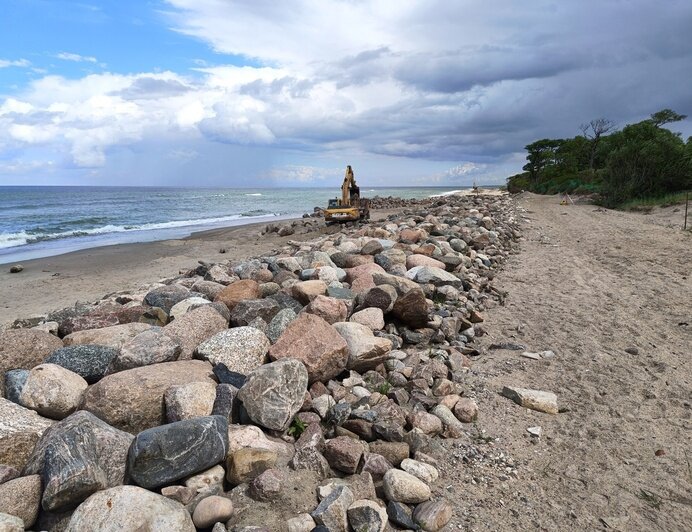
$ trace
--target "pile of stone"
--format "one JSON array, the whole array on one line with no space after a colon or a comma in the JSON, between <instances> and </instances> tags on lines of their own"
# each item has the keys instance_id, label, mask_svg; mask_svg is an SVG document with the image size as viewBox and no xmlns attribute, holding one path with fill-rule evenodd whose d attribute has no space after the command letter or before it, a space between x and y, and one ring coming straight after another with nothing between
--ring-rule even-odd
<instances>
[{"instance_id":1,"label":"pile of stone","mask_svg":"<svg viewBox=\"0 0 692 532\"><path fill-rule=\"evenodd\" d=\"M206 263L137 293L113 294L94 304L81 304L37 320L17 321L16 328L0 333L0 369L3 398L0 402L0 528L55 530L139 529L177 531L199 530L382 531L386 528L439 531L452 519L453 507L438 486L437 438L465 438L479 411L475 400L465 395L464 378L474 355L473 339L482 332L482 312L498 298L491 284L494 269L506 259L518 235L508 197L452 197L425 201L378 224L348 229L307 242L292 242L271 254L240 262Z\"/></svg>"},{"instance_id":2,"label":"pile of stone","mask_svg":"<svg viewBox=\"0 0 692 532\"><path fill-rule=\"evenodd\" d=\"M407 207L423 206L430 203L430 199L418 199L414 198L410 199L406 199L398 197L389 196L385 197L377 196L372 197L374 198L370 198L370 208L375 209L389 209Z\"/></svg>"}]
</instances>

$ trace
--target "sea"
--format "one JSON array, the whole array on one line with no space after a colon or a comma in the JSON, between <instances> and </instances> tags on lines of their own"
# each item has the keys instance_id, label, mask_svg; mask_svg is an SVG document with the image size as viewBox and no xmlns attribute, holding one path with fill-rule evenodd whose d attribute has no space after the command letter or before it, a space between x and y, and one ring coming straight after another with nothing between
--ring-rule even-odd
<instances>
[{"instance_id":1,"label":"sea","mask_svg":"<svg viewBox=\"0 0 692 532\"><path fill-rule=\"evenodd\" d=\"M176 188L126 187L0 186L0 264L12 263L106 245L154 241L185 237L202 230L298 217L306 213L312 213L315 206L324 206L339 192L339 188L280 188L264 189L234 188ZM360 187L363 197L379 197L421 198L450 194L461 189L445 187L420 187L370 188Z\"/></svg>"}]
</instances>

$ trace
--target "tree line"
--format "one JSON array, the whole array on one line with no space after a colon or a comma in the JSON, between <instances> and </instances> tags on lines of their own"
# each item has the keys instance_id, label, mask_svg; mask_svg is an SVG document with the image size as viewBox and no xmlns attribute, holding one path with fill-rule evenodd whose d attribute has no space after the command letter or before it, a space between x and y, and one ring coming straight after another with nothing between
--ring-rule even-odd
<instances>
[{"instance_id":1,"label":"tree line","mask_svg":"<svg viewBox=\"0 0 692 532\"><path fill-rule=\"evenodd\" d=\"M540 139L526 146L527 155L523 173L507 178L508 189L512 192L526 190L543 194L568 193L596 193L603 204L612 208L632 200L660 197L692 188L692 136L685 142L679 133L675 133L663 126L686 119L686 115L679 114L669 109L665 109L651 115L648 119L617 129L615 123L602 117L580 126L580 135L566 139Z\"/></svg>"}]
</instances>

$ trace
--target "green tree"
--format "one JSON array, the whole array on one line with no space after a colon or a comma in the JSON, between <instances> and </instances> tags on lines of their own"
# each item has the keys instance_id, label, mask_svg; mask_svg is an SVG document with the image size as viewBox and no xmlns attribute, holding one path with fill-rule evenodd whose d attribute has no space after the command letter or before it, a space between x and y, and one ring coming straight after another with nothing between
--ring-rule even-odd
<instances>
[{"instance_id":1,"label":"green tree","mask_svg":"<svg viewBox=\"0 0 692 532\"><path fill-rule=\"evenodd\" d=\"M659 126L669 123L681 121L686 119L688 115L683 115L676 113L676 112L666 108L651 115L650 120L655 126Z\"/></svg>"}]
</instances>

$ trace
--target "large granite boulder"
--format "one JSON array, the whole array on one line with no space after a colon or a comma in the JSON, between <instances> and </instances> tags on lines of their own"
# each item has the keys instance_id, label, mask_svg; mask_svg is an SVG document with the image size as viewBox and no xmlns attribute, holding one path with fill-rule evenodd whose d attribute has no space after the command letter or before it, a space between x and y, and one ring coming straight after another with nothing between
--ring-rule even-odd
<instances>
[{"instance_id":1,"label":"large granite boulder","mask_svg":"<svg viewBox=\"0 0 692 532\"><path fill-rule=\"evenodd\" d=\"M166 415L168 422L174 422L197 417L207 416L211 415L216 397L216 390L217 386L213 383L204 381L202 382L194 382L171 386L166 390L164 398L166 411Z\"/></svg>"},{"instance_id":2,"label":"large granite boulder","mask_svg":"<svg viewBox=\"0 0 692 532\"><path fill-rule=\"evenodd\" d=\"M309 280L296 283L291 288L293 297L305 306L319 295L325 295L327 292L327 285L324 281L318 280Z\"/></svg>"},{"instance_id":3,"label":"large granite boulder","mask_svg":"<svg viewBox=\"0 0 692 532\"><path fill-rule=\"evenodd\" d=\"M249 299L241 301L236 304L231 312L230 321L233 326L246 326L253 322L256 318L260 318L269 323L274 316L278 313L281 308L275 300L268 298L264 299Z\"/></svg>"},{"instance_id":4,"label":"large granite boulder","mask_svg":"<svg viewBox=\"0 0 692 532\"><path fill-rule=\"evenodd\" d=\"M170 323L164 327L164 333L178 341L181 346L181 350L178 360L186 360L191 359L195 350L199 344L228 327L228 319L220 314L214 307L214 305L206 305L192 310Z\"/></svg>"},{"instance_id":5,"label":"large granite boulder","mask_svg":"<svg viewBox=\"0 0 692 532\"><path fill-rule=\"evenodd\" d=\"M4 398L0 398L0 463L19 469L24 467L37 442L46 429L52 425L55 421L39 416L35 411L27 409Z\"/></svg>"},{"instance_id":6,"label":"large granite boulder","mask_svg":"<svg viewBox=\"0 0 692 532\"><path fill-rule=\"evenodd\" d=\"M74 346L64 347L56 350L46 359L46 363L54 364L58 365L79 375L86 380L87 383L92 384L98 381L105 375L112 360L119 355L120 351L112 347L101 345L72 345Z\"/></svg>"},{"instance_id":7,"label":"large granite boulder","mask_svg":"<svg viewBox=\"0 0 692 532\"><path fill-rule=\"evenodd\" d=\"M196 350L197 357L210 362L214 365L222 362L229 370L245 374L267 362L267 353L271 345L269 340L263 332L253 327L242 326L221 331L198 346Z\"/></svg>"},{"instance_id":8,"label":"large granite boulder","mask_svg":"<svg viewBox=\"0 0 692 532\"><path fill-rule=\"evenodd\" d=\"M97 329L74 332L63 339L65 346L92 344L104 345L118 349L125 343L146 330L150 329L152 326L145 323L129 323Z\"/></svg>"},{"instance_id":9,"label":"large granite boulder","mask_svg":"<svg viewBox=\"0 0 692 532\"><path fill-rule=\"evenodd\" d=\"M157 307L163 309L168 315L174 305L190 296L189 289L177 284L172 284L156 288L147 293L144 300L147 304L153 307Z\"/></svg>"},{"instance_id":10,"label":"large granite boulder","mask_svg":"<svg viewBox=\"0 0 692 532\"><path fill-rule=\"evenodd\" d=\"M131 479L138 485L150 489L164 485L205 470L223 461L228 451L228 424L226 419L221 416L208 416L185 420L144 430L135 437L128 454L128 472Z\"/></svg>"},{"instance_id":11,"label":"large granite boulder","mask_svg":"<svg viewBox=\"0 0 692 532\"><path fill-rule=\"evenodd\" d=\"M335 377L345 369L348 359L348 346L346 342L334 327L318 316L305 313L298 316L295 320L291 321L277 341L269 350L269 355L272 360L278 360L289 358L300 360L305 366L308 372L310 383L317 381L325 382Z\"/></svg>"},{"instance_id":12,"label":"large granite boulder","mask_svg":"<svg viewBox=\"0 0 692 532\"><path fill-rule=\"evenodd\" d=\"M189 297L175 304L170 310L169 317L172 320L179 318L189 311L200 306L211 304L210 300L200 296L192 296L194 297Z\"/></svg>"},{"instance_id":13,"label":"large granite boulder","mask_svg":"<svg viewBox=\"0 0 692 532\"><path fill-rule=\"evenodd\" d=\"M296 312L290 308L282 308L274 317L268 325L266 334L271 343L276 343L276 342L284 331L290 322L294 320L297 316Z\"/></svg>"},{"instance_id":14,"label":"large granite boulder","mask_svg":"<svg viewBox=\"0 0 692 532\"><path fill-rule=\"evenodd\" d=\"M244 279L232 283L227 286L220 292L219 292L214 301L224 303L231 312L239 302L250 299L256 299L260 297L261 293L259 285L256 281L249 279Z\"/></svg>"},{"instance_id":15,"label":"large granite boulder","mask_svg":"<svg viewBox=\"0 0 692 532\"><path fill-rule=\"evenodd\" d=\"M55 350L63 347L63 341L55 336L43 331L32 329L11 329L0 332L0 377L4 376L5 371L16 369L30 369L43 362ZM0 378L0 392L4 395L4 379Z\"/></svg>"},{"instance_id":16,"label":"large granite boulder","mask_svg":"<svg viewBox=\"0 0 692 532\"><path fill-rule=\"evenodd\" d=\"M447 272L444 268L425 266L417 266L408 270L406 274L407 278L411 279L420 284L432 284L436 286L448 285L458 287L462 286L462 282L460 278L451 273Z\"/></svg>"},{"instance_id":17,"label":"large granite boulder","mask_svg":"<svg viewBox=\"0 0 692 532\"><path fill-rule=\"evenodd\" d=\"M37 411L41 415L55 419L63 419L76 410L80 405L88 384L81 376L58 365L45 363L35 367L30 372L20 394L19 401L23 406Z\"/></svg>"},{"instance_id":18,"label":"large granite boulder","mask_svg":"<svg viewBox=\"0 0 692 532\"><path fill-rule=\"evenodd\" d=\"M372 330L368 327L359 323L353 322L343 322L339 323L335 323L334 327L347 343L349 354L347 369L363 372L376 367L387 359L392 347L391 340L374 336Z\"/></svg>"},{"instance_id":19,"label":"large granite boulder","mask_svg":"<svg viewBox=\"0 0 692 532\"><path fill-rule=\"evenodd\" d=\"M428 306L425 295L421 289L417 288L409 291L399 297L394 305L391 314L405 324L415 328L421 328L426 326L428 322Z\"/></svg>"},{"instance_id":20,"label":"large granite boulder","mask_svg":"<svg viewBox=\"0 0 692 532\"><path fill-rule=\"evenodd\" d=\"M73 514L65 531L70 532L83 532L87 530L97 530L101 532L137 531L160 532L195 532L195 527L189 512L180 503L136 486L118 486L94 494L81 504Z\"/></svg>"},{"instance_id":21,"label":"large granite boulder","mask_svg":"<svg viewBox=\"0 0 692 532\"><path fill-rule=\"evenodd\" d=\"M113 373L157 363L175 361L182 351L182 346L179 340L166 333L164 329L156 327L139 334L123 345L110 362L107 368L107 373Z\"/></svg>"},{"instance_id":22,"label":"large granite boulder","mask_svg":"<svg viewBox=\"0 0 692 532\"><path fill-rule=\"evenodd\" d=\"M283 431L289 426L295 415L300 409L303 403L308 384L308 374L302 362L292 359L287 359L264 365L256 369L249 374L246 382L238 393L238 398L243 404L250 419L257 424L272 430Z\"/></svg>"},{"instance_id":23,"label":"large granite boulder","mask_svg":"<svg viewBox=\"0 0 692 532\"><path fill-rule=\"evenodd\" d=\"M348 308L344 300L321 295L317 295L303 310L303 312L316 315L322 318L330 324L345 320L348 314Z\"/></svg>"},{"instance_id":24,"label":"large granite boulder","mask_svg":"<svg viewBox=\"0 0 692 532\"><path fill-rule=\"evenodd\" d=\"M93 413L115 427L128 432L135 433L165 423L164 394L170 386L200 381L215 383L211 364L205 361L193 360L167 362L124 371L107 376L87 390L82 408Z\"/></svg>"},{"instance_id":25,"label":"large granite boulder","mask_svg":"<svg viewBox=\"0 0 692 532\"><path fill-rule=\"evenodd\" d=\"M5 397L11 401L20 404L20 396L29 374L29 370L23 369L14 369L6 372L4 376L5 393Z\"/></svg>"}]
</instances>

